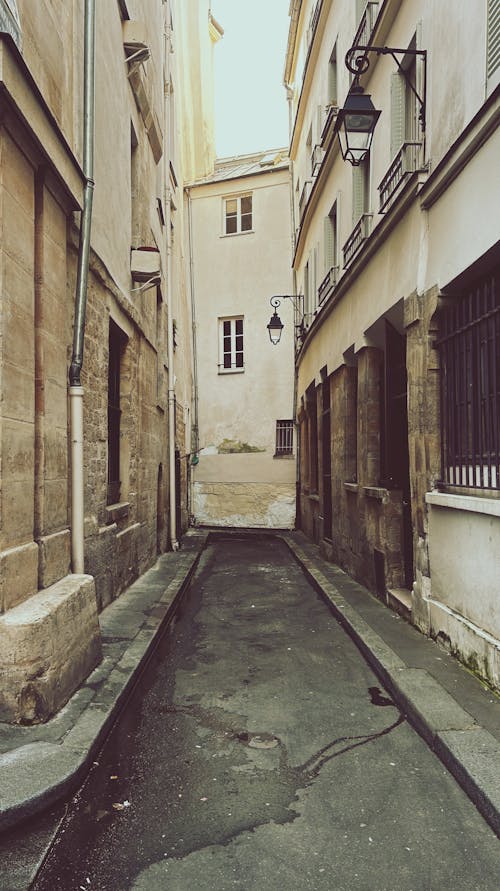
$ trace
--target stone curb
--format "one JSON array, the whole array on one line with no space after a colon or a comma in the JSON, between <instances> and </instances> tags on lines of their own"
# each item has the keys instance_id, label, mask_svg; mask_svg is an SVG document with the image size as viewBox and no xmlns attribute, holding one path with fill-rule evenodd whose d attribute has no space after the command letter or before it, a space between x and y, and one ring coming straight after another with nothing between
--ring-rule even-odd
<instances>
[{"instance_id":1,"label":"stone curb","mask_svg":"<svg viewBox=\"0 0 500 891\"><path fill-rule=\"evenodd\" d=\"M0 756L0 832L7 830L40 812L75 790L83 779L118 715L154 650L160 637L171 619L196 568L208 536L198 533L190 537L195 543L191 551L180 553L181 564L172 578L161 580L162 571L161 560L142 576L100 615L103 638L103 661L87 679L85 685L95 685L95 694L84 706L71 728L57 741L40 740L21 745ZM130 631L127 645L116 662L107 656L106 651L112 638L113 624L118 618L120 626L127 616L133 619L135 633ZM149 585L153 593L147 609L136 603Z\"/></svg>"},{"instance_id":2,"label":"stone curb","mask_svg":"<svg viewBox=\"0 0 500 891\"><path fill-rule=\"evenodd\" d=\"M286 534L279 535L316 589L329 604L336 618L355 643L403 713L458 782L496 834L500 837L500 744L491 734L478 724L438 682L426 670L408 667L403 661L342 596L336 587L321 571L315 558L311 559L292 537Z\"/></svg>"}]
</instances>

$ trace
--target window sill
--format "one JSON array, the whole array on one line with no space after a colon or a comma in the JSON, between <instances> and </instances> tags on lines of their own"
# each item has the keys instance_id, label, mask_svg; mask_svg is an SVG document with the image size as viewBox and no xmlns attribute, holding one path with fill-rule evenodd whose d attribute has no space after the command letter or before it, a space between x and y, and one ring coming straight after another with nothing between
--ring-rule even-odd
<instances>
[{"instance_id":1,"label":"window sill","mask_svg":"<svg viewBox=\"0 0 500 891\"><path fill-rule=\"evenodd\" d=\"M376 487L364 486L363 491L366 497L382 502L386 498L388 497L389 493L387 489L382 487Z\"/></svg>"},{"instance_id":2,"label":"window sill","mask_svg":"<svg viewBox=\"0 0 500 891\"><path fill-rule=\"evenodd\" d=\"M467 511L471 513L500 517L500 500L492 498L437 492L428 492L425 497L426 503L438 507L444 507L457 510Z\"/></svg>"},{"instance_id":3,"label":"window sill","mask_svg":"<svg viewBox=\"0 0 500 891\"><path fill-rule=\"evenodd\" d=\"M238 232L230 233L221 233L220 238L229 238L244 235L255 234L255 230L251 229L253 230L247 230Z\"/></svg>"},{"instance_id":4,"label":"window sill","mask_svg":"<svg viewBox=\"0 0 500 891\"><path fill-rule=\"evenodd\" d=\"M110 525L128 517L130 506L130 502L125 502L109 505L106 506L106 525Z\"/></svg>"},{"instance_id":5,"label":"window sill","mask_svg":"<svg viewBox=\"0 0 500 891\"><path fill-rule=\"evenodd\" d=\"M289 460L294 458L294 454L292 453L274 453L272 458Z\"/></svg>"},{"instance_id":6,"label":"window sill","mask_svg":"<svg viewBox=\"0 0 500 891\"><path fill-rule=\"evenodd\" d=\"M232 368L228 369L220 368L219 366L218 373L219 375L236 374L244 373L245 369L243 368Z\"/></svg>"},{"instance_id":7,"label":"window sill","mask_svg":"<svg viewBox=\"0 0 500 891\"><path fill-rule=\"evenodd\" d=\"M345 481L343 484L346 491L353 493L357 493L359 489L359 487L358 483Z\"/></svg>"}]
</instances>

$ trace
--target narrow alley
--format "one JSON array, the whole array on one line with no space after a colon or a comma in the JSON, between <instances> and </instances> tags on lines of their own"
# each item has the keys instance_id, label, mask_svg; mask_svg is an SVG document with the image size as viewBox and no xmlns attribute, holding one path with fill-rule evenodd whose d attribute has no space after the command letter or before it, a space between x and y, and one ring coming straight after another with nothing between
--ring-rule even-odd
<instances>
[{"instance_id":1,"label":"narrow alley","mask_svg":"<svg viewBox=\"0 0 500 891\"><path fill-rule=\"evenodd\" d=\"M209 539L188 592L82 788L71 803L32 891L156 891L289 889L293 891L427 891L446 888L489 891L497 888L500 862L497 838L454 779L404 718L282 541L271 536L226 537L222 534Z\"/></svg>"}]
</instances>

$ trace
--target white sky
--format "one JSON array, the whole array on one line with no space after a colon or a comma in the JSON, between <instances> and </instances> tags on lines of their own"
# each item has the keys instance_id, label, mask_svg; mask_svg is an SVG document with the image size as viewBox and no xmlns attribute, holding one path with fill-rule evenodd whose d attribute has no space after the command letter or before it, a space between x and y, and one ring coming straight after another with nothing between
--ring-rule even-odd
<instances>
[{"instance_id":1,"label":"white sky","mask_svg":"<svg viewBox=\"0 0 500 891\"><path fill-rule=\"evenodd\" d=\"M217 156L223 157L288 146L288 107L283 80L289 20L288 13L290 0L212 0L212 14L224 30L224 36L215 47L215 131Z\"/></svg>"}]
</instances>

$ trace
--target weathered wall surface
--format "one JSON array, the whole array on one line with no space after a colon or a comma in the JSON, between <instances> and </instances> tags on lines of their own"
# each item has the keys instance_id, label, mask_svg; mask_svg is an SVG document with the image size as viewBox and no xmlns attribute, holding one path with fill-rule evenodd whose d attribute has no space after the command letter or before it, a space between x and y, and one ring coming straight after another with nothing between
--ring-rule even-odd
<instances>
[{"instance_id":1,"label":"weathered wall surface","mask_svg":"<svg viewBox=\"0 0 500 891\"><path fill-rule=\"evenodd\" d=\"M336 0L319 8L314 27L310 25L314 3L300 3L300 16L291 26L285 74L290 83L294 125L291 143L297 234L294 262L298 293L308 293L312 314L304 320L309 330L298 358L297 408L301 423L300 521L305 532L320 544L322 551L389 603L395 596L401 609L423 631L438 637L484 677L497 686L499 657L497 543L498 468L493 469L494 489L465 490L450 483L442 450L467 427L465 453L455 464L489 465L498 451L498 437L485 448L490 414L495 415L491 385L493 322L482 317L481 364L473 367L472 347L466 358L451 358L446 380L456 379L458 391L467 377L467 395L448 396L456 430L446 433L447 418L441 417L442 321L448 308L466 295L470 301L488 293L498 309L499 227L499 180L491 177L500 148L500 75L490 3L475 9L465 2L432 2L424 8L414 0L393 0L365 5ZM332 125L325 125L329 105L343 107L350 85L343 47L350 47L359 28L363 43L427 51L425 73L423 56L408 53L404 64L413 68L413 84L425 103L425 133L419 104L389 55L371 58L361 83L381 112L365 172L343 161ZM330 380L332 437L326 450L322 421L321 388L325 377ZM329 497L323 461L331 463L331 534L325 528ZM473 417L468 397L478 386L483 401ZM397 439L400 461L388 446ZM439 61L444 52L448 61L444 71ZM320 160L310 163L314 146ZM482 512L472 504L479 497Z\"/></svg>"},{"instance_id":2,"label":"weathered wall surface","mask_svg":"<svg viewBox=\"0 0 500 891\"><path fill-rule=\"evenodd\" d=\"M294 526L295 462L288 457L276 457L276 420L293 419L293 308L285 299L279 311L285 326L280 344L276 347L270 343L266 328L272 311L269 302L273 294L290 294L290 240L288 167L281 164L264 172L253 156L246 161L253 174L243 177L231 174L231 161L226 161L214 181L190 187L198 378L199 434L199 463L193 470L194 484L193 512L197 523L231 526ZM222 365L220 331L221 319L243 317L244 367L226 373ZM252 231L230 235L224 232L224 200L243 194L252 194Z\"/></svg>"},{"instance_id":3,"label":"weathered wall surface","mask_svg":"<svg viewBox=\"0 0 500 891\"><path fill-rule=\"evenodd\" d=\"M0 621L5 642L0 659L0 720L31 722L45 720L62 705L100 658L98 613L167 548L170 539L167 409L168 382L181 393L177 437L183 458L180 475L181 529L187 526L187 461L190 439L191 360L184 264L182 201L182 154L178 149L183 86L176 73L185 63L175 54L175 34L170 33L170 5L158 0L96 3L95 184L82 379L84 406L85 577L71 574L70 468L67 382L73 332L79 221L84 181L82 172L84 0L19 0L21 38L18 48L0 34L1 110L0 139L0 473ZM147 289L131 275L131 247L154 248L160 260L160 279ZM199 4L193 3L181 11L187 30L181 45L198 56L198 48L190 44L189 16L201 23L195 39L204 45L204 58L210 74L212 45L207 17L202 28ZM119 376L119 430L113 446L118 451L119 479L109 479L111 446L110 377ZM173 369L167 364L167 286L184 332ZM149 58L137 65L127 62L123 40L129 26L138 29L149 49ZM168 282L166 196L180 209L170 256L171 275ZM110 331L119 341L119 361L111 372ZM169 79L165 84L166 35L172 39L168 45ZM175 90L178 108L165 99ZM192 96L184 114L191 114ZM164 149L168 138L168 166Z\"/></svg>"}]
</instances>

